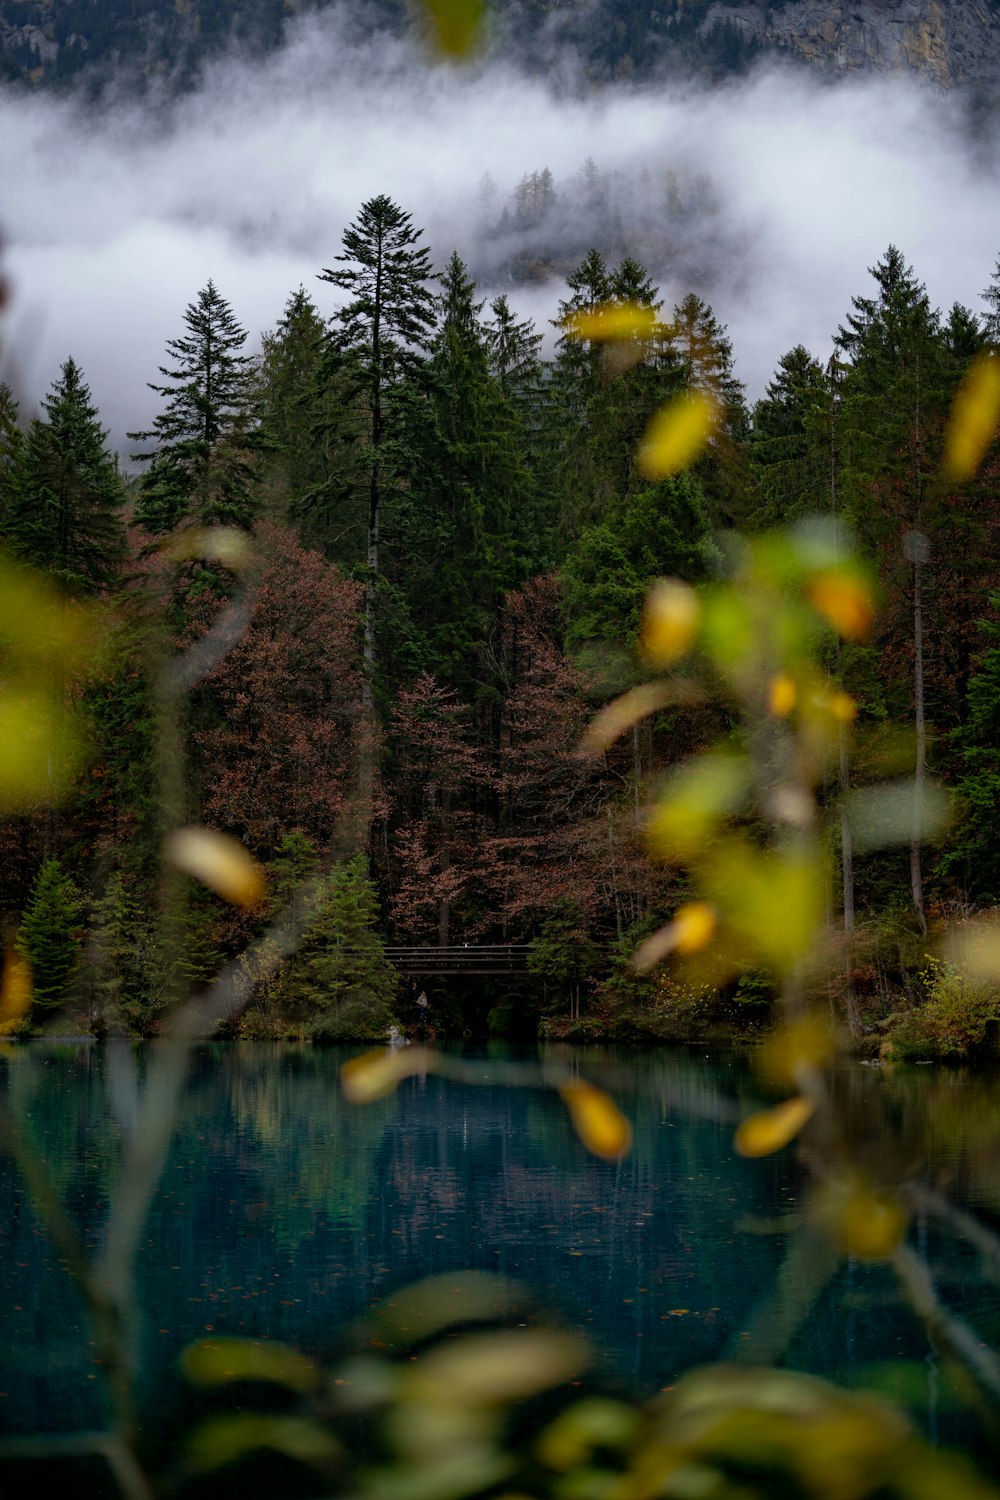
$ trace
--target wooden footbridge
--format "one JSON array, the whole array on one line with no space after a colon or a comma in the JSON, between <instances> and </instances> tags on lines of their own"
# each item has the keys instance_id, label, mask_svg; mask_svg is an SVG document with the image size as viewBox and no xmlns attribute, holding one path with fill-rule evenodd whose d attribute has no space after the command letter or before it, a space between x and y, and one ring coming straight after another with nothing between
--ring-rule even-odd
<instances>
[{"instance_id":1,"label":"wooden footbridge","mask_svg":"<svg viewBox=\"0 0 1000 1500\"><path fill-rule=\"evenodd\" d=\"M386 946L385 955L402 976L413 977L445 975L477 975L523 973L527 971L529 944L480 946L464 944L455 946L417 947Z\"/></svg>"}]
</instances>

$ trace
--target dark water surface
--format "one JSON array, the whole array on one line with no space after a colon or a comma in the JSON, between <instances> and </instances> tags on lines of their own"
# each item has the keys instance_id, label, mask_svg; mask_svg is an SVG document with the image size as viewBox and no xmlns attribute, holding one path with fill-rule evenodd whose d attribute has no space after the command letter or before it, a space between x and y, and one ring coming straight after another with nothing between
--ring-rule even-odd
<instances>
[{"instance_id":1,"label":"dark water surface","mask_svg":"<svg viewBox=\"0 0 1000 1500\"><path fill-rule=\"evenodd\" d=\"M635 1149L620 1165L597 1161L582 1150L555 1095L495 1081L510 1052L473 1055L484 1086L466 1087L432 1078L409 1080L394 1098L361 1108L344 1104L336 1073L347 1052L248 1044L199 1050L169 1160L143 1239L139 1265L144 1401L154 1404L161 1373L188 1341L212 1331L281 1338L320 1354L333 1349L337 1327L396 1287L430 1273L468 1267L498 1270L520 1279L606 1351L607 1371L644 1391L660 1389L688 1367L736 1352L781 1269L804 1180L793 1148L757 1162L742 1161L732 1149L733 1119L764 1102L746 1060L667 1053L573 1052L570 1065L612 1089L635 1125ZM69 1430L103 1421L102 1399L81 1301L11 1164L0 1162L0 1431ZM145 1050L116 1046L24 1047L0 1067L7 1097L93 1250L101 1247L118 1160L149 1058ZM851 1066L838 1079L863 1132L881 1157L893 1153L991 1221L1000 1211L1000 1082L926 1069L891 1075ZM845 1262L791 1342L785 1362L853 1382L884 1361L909 1360L926 1370L925 1422L936 1424L936 1357L885 1267ZM934 1267L942 1297L993 1343L1000 1337L1000 1288L984 1278L974 1248L918 1220L911 1234Z\"/></svg>"}]
</instances>

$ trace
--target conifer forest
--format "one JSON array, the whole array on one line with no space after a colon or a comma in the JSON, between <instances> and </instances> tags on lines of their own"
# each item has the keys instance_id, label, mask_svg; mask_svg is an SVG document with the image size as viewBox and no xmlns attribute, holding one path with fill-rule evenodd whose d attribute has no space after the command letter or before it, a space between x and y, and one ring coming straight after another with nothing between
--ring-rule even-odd
<instances>
[{"instance_id":1,"label":"conifer forest","mask_svg":"<svg viewBox=\"0 0 1000 1500\"><path fill-rule=\"evenodd\" d=\"M30 1026L67 1007L92 1030L154 1034L165 1005L156 933L163 706L155 686L165 658L200 641L209 655L185 699L173 749L185 768L173 796L184 817L236 838L266 871L268 895L248 910L193 893L183 915L187 982L208 979L286 897L312 879L301 948L236 1023L244 1035L376 1036L416 1014L383 955L383 945L530 944L529 971L514 1001L446 985L433 1006L443 1030L532 1034L538 1024L573 1035L698 1035L713 1024L753 1030L770 996L765 975L695 991L666 977L639 980L626 966L636 944L684 898L684 869L648 858L645 809L673 765L740 728L712 703L667 705L599 755L582 748L582 734L599 707L644 677L638 641L644 596L657 578L700 583L721 571L734 538L825 514L847 530L879 581L877 622L868 640L828 645L829 662L857 707L851 755L821 794L833 806L846 788L919 772L953 795L947 831L921 850L837 850L829 916L854 932L841 985L871 1030L919 983L921 940L934 920L1000 902L1000 860L992 833L1000 778L1000 537L995 452L965 484L939 477L945 418L971 360L1000 342L1000 272L984 267L983 307L936 309L904 252L890 244L846 308L825 366L800 344L783 356L761 399L747 403L725 327L697 294L668 307L642 264L590 250L570 272L547 329L515 315L505 295L482 296L461 258L426 243L417 218L383 194L364 202L312 288L297 287L253 357L238 310L212 280L194 294L149 381L159 406L148 430L137 432L127 474L110 448L84 372L70 356L55 374L40 413L23 421L11 386L0 387L0 534L9 562L46 575L59 598L99 609L101 652L52 687L81 740L61 804L10 809L0 825L0 906L35 975ZM688 470L653 479L640 460L643 432L663 404L687 390L711 393L721 414L711 441ZM652 332L642 345L606 342L585 319L615 306L645 313ZM183 543L207 528L247 541L242 563ZM214 661L210 643L236 607L246 614L238 644Z\"/></svg>"}]
</instances>

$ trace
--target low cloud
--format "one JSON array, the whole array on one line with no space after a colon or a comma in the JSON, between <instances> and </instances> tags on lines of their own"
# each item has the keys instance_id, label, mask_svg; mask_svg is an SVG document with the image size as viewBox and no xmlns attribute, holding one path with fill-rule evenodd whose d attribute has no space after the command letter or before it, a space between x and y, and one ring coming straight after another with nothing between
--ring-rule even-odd
<instances>
[{"instance_id":1,"label":"low cloud","mask_svg":"<svg viewBox=\"0 0 1000 1500\"><path fill-rule=\"evenodd\" d=\"M783 352L800 340L823 358L854 294L869 292L867 270L894 241L942 308L958 299L976 308L1000 250L1000 209L995 152L969 136L958 104L906 78L857 78L830 85L806 74L763 71L708 92L669 82L584 93L496 62L462 70L431 63L406 41L359 39L342 13L329 11L300 25L281 54L260 63L231 58L210 68L197 94L159 105L105 104L97 114L71 100L0 92L0 128L5 164L0 200L5 266L15 296L4 336L26 404L37 403L69 353L82 365L114 441L127 453L126 430L147 426L157 404L145 381L156 378L166 341L182 332L182 311L211 276L255 341L276 322L288 294L303 282L326 314L334 310L334 289L314 279L338 252L342 233L365 199L384 191L412 213L440 267L456 246L480 276L482 292L507 291L516 307L542 323L555 315L564 270L595 240L644 260L672 303L692 288L708 298L733 339L739 374L757 395ZM497 221L526 173L552 173L556 201L536 221L525 212L498 235ZM539 280L542 258L555 258L559 272Z\"/></svg>"}]
</instances>

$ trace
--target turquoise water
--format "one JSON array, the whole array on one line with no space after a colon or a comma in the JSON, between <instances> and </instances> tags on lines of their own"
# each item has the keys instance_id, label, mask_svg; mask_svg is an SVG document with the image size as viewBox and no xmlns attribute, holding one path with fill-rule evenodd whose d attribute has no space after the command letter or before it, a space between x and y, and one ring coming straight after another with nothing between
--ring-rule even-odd
<instances>
[{"instance_id":1,"label":"turquoise water","mask_svg":"<svg viewBox=\"0 0 1000 1500\"><path fill-rule=\"evenodd\" d=\"M643 1391L656 1391L692 1365L737 1354L779 1275L805 1180L793 1148L756 1162L742 1161L732 1149L733 1120L764 1101L746 1061L665 1053L561 1052L568 1064L611 1088L635 1125L635 1148L619 1165L593 1159L580 1146L554 1093L499 1082L510 1053L470 1055L482 1084L471 1088L433 1078L409 1080L395 1097L361 1108L344 1103L336 1073L347 1051L249 1045L204 1047L195 1060L167 1167L155 1197L139 1257L143 1399L149 1410L182 1346L209 1331L286 1339L320 1355L332 1351L339 1326L399 1285L434 1272L470 1267L501 1271L520 1280L604 1351L603 1373ZM102 1395L80 1299L11 1164L0 1161L0 1431L71 1430L103 1421ZM123 1045L23 1049L3 1067L6 1096L91 1248L101 1247L120 1154L149 1054ZM837 1082L880 1155L896 1150L930 1180L946 1180L955 1198L991 1218L1000 1202L992 1184L1000 1134L1000 1092L993 1082L925 1070L890 1079L853 1067ZM927 1376L913 1398L932 1430L936 1422L936 1356L884 1267L845 1262L788 1346L787 1363L852 1381L885 1361L912 1360ZM1000 1335L1000 1288L983 1278L974 1249L918 1220L912 1233L934 1266L942 1296L992 1341Z\"/></svg>"}]
</instances>

